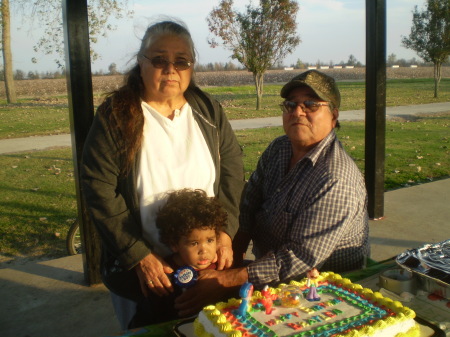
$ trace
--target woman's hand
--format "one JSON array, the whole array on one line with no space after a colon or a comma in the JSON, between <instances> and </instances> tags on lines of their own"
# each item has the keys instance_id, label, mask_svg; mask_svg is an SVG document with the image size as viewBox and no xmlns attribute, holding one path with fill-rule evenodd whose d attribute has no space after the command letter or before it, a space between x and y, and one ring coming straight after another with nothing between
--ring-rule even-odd
<instances>
[{"instance_id":1,"label":"woman's hand","mask_svg":"<svg viewBox=\"0 0 450 337\"><path fill-rule=\"evenodd\" d=\"M162 258L155 254L151 253L141 260L135 268L140 283L141 289L145 297L148 297L149 293L149 289L153 292L159 296L167 295L173 291L173 287L169 279L166 274L169 274L173 272L173 270Z\"/></svg>"},{"instance_id":2,"label":"woman's hand","mask_svg":"<svg viewBox=\"0 0 450 337\"><path fill-rule=\"evenodd\" d=\"M231 267L233 263L233 252L231 248L232 247L221 246L223 247L218 247L217 252L217 268L215 269L220 270L227 269Z\"/></svg>"},{"instance_id":3,"label":"woman's hand","mask_svg":"<svg viewBox=\"0 0 450 337\"><path fill-rule=\"evenodd\" d=\"M233 261L233 257L232 242L230 237L224 232L220 232L219 237L217 243L217 249L216 253L217 259L216 258L217 264L217 270L221 270L231 268Z\"/></svg>"}]
</instances>

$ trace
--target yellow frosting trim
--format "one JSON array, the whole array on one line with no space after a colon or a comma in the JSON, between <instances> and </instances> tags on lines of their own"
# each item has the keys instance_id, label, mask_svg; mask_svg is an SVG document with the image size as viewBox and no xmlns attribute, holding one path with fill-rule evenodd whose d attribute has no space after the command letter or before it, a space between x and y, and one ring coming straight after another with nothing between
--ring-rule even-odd
<instances>
[{"instance_id":1,"label":"yellow frosting trim","mask_svg":"<svg viewBox=\"0 0 450 337\"><path fill-rule=\"evenodd\" d=\"M363 288L361 291L362 294L367 297L373 294L373 290L368 288Z\"/></svg>"},{"instance_id":2,"label":"yellow frosting trim","mask_svg":"<svg viewBox=\"0 0 450 337\"><path fill-rule=\"evenodd\" d=\"M223 332L221 333L232 332L232 326L230 322L226 322L222 324L218 324L217 326L219 331Z\"/></svg>"},{"instance_id":3,"label":"yellow frosting trim","mask_svg":"<svg viewBox=\"0 0 450 337\"><path fill-rule=\"evenodd\" d=\"M227 323L227 317L226 319L225 315L221 314L217 319L217 323L219 324L223 324Z\"/></svg>"},{"instance_id":4,"label":"yellow frosting trim","mask_svg":"<svg viewBox=\"0 0 450 337\"><path fill-rule=\"evenodd\" d=\"M217 308L216 308L210 312L211 317L212 316L216 316L217 317L221 315L221 313L219 309Z\"/></svg>"},{"instance_id":5,"label":"yellow frosting trim","mask_svg":"<svg viewBox=\"0 0 450 337\"><path fill-rule=\"evenodd\" d=\"M213 335L205 331L204 327L203 326L199 321L197 317L194 322L194 332L196 336L201 337L214 337Z\"/></svg>"},{"instance_id":6,"label":"yellow frosting trim","mask_svg":"<svg viewBox=\"0 0 450 337\"><path fill-rule=\"evenodd\" d=\"M228 301L229 306L239 306L241 302L241 300L239 299L233 298Z\"/></svg>"},{"instance_id":7,"label":"yellow frosting trim","mask_svg":"<svg viewBox=\"0 0 450 337\"><path fill-rule=\"evenodd\" d=\"M420 337L421 334L419 325L417 324L415 324L414 327L413 327L406 332L404 333L400 333L395 336L396 337Z\"/></svg>"},{"instance_id":8,"label":"yellow frosting trim","mask_svg":"<svg viewBox=\"0 0 450 337\"><path fill-rule=\"evenodd\" d=\"M364 327L360 330L362 335L367 335L369 336L374 334L376 330L375 330L373 326L366 326Z\"/></svg>"},{"instance_id":9,"label":"yellow frosting trim","mask_svg":"<svg viewBox=\"0 0 450 337\"><path fill-rule=\"evenodd\" d=\"M217 307L213 305L209 305L207 306L206 306L202 309L205 311L211 311L215 309Z\"/></svg>"}]
</instances>

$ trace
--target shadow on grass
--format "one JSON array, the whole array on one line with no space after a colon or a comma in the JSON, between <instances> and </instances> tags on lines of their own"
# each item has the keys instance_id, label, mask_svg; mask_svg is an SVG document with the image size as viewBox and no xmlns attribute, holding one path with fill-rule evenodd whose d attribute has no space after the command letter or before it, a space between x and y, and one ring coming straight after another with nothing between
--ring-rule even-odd
<instances>
[{"instance_id":1,"label":"shadow on grass","mask_svg":"<svg viewBox=\"0 0 450 337\"><path fill-rule=\"evenodd\" d=\"M67 147L58 147L57 146L43 150L38 150L30 152L30 151L11 154L1 154L0 157L5 157L15 159L22 159L27 156L28 156L32 159L51 160L58 160L62 161L71 162L73 161L72 157L69 158L65 157L55 157L38 155L39 152L45 151L58 150L64 149Z\"/></svg>"},{"instance_id":2,"label":"shadow on grass","mask_svg":"<svg viewBox=\"0 0 450 337\"><path fill-rule=\"evenodd\" d=\"M39 190L25 189L12 187L8 185L0 184L0 188L3 192L3 193L7 191L11 192L24 193L30 193L39 195L47 197L60 199L65 198L70 198L68 199L76 198L75 191L71 192L67 191L68 192L55 191L43 190ZM0 205L2 204L0 201ZM30 208L29 203L28 205Z\"/></svg>"}]
</instances>

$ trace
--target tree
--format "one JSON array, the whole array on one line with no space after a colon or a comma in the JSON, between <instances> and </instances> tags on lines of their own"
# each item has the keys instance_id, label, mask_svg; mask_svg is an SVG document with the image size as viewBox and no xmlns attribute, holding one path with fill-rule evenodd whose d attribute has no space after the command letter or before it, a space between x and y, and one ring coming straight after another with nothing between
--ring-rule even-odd
<instances>
[{"instance_id":1,"label":"tree","mask_svg":"<svg viewBox=\"0 0 450 337\"><path fill-rule=\"evenodd\" d=\"M305 64L299 59L297 59L297 61L295 65L295 68L302 69L306 68Z\"/></svg>"},{"instance_id":2,"label":"tree","mask_svg":"<svg viewBox=\"0 0 450 337\"><path fill-rule=\"evenodd\" d=\"M31 80L35 79L39 79L40 78L38 73L37 72L36 70L35 72L29 71L27 77L27 78Z\"/></svg>"},{"instance_id":3,"label":"tree","mask_svg":"<svg viewBox=\"0 0 450 337\"><path fill-rule=\"evenodd\" d=\"M402 37L402 45L407 48L415 51L424 61L433 63L434 67L434 81L435 85L434 94L434 98L438 97L438 90L441 77L441 67L450 54L450 0L427 0L426 7L423 11L419 11L416 5L413 14L411 31L409 37Z\"/></svg>"},{"instance_id":4,"label":"tree","mask_svg":"<svg viewBox=\"0 0 450 337\"><path fill-rule=\"evenodd\" d=\"M257 96L256 109L260 110L263 92L264 73L272 66L283 59L288 53L292 53L296 46L300 43L300 39L296 34L296 16L299 8L296 0L259 0L259 7L254 7L251 3L247 5L245 13L239 13L232 8L234 0L222 0L219 5L212 10L207 18L208 25L210 32L221 39L224 47L232 52L232 59L235 59L253 73ZM207 42L214 48L220 44L213 38Z\"/></svg>"},{"instance_id":5,"label":"tree","mask_svg":"<svg viewBox=\"0 0 450 337\"><path fill-rule=\"evenodd\" d=\"M25 79L25 75L24 71L23 71L19 69L17 71L16 69L14 76L14 80L23 80Z\"/></svg>"},{"instance_id":6,"label":"tree","mask_svg":"<svg viewBox=\"0 0 450 337\"><path fill-rule=\"evenodd\" d=\"M347 65L350 66L354 66L356 65L358 61L357 60L353 54L352 53L349 57L348 62L347 60Z\"/></svg>"},{"instance_id":7,"label":"tree","mask_svg":"<svg viewBox=\"0 0 450 337\"><path fill-rule=\"evenodd\" d=\"M111 63L108 68L110 76L111 75L117 75L118 73L117 67L116 63Z\"/></svg>"},{"instance_id":8,"label":"tree","mask_svg":"<svg viewBox=\"0 0 450 337\"><path fill-rule=\"evenodd\" d=\"M12 60L11 45L10 22L10 11L9 0L2 0L1 6L2 48L3 59L4 73L4 77L7 101L9 103L16 103L17 99L14 81L13 74Z\"/></svg>"},{"instance_id":9,"label":"tree","mask_svg":"<svg viewBox=\"0 0 450 337\"><path fill-rule=\"evenodd\" d=\"M390 66L395 65L397 60L397 56L393 53L392 52L389 56L388 54L387 63Z\"/></svg>"},{"instance_id":10,"label":"tree","mask_svg":"<svg viewBox=\"0 0 450 337\"><path fill-rule=\"evenodd\" d=\"M41 26L45 27L44 34L38 41L34 48L35 51L42 50L46 54L56 54L55 62L58 66L63 67L61 60L63 59L64 51L62 16L62 0L13 0L32 30L34 20L37 20ZM91 46L96 43L99 36L106 36L108 31L115 29L115 26L108 23L109 19L113 17L117 19L121 18L125 15L129 16L133 13L127 10L128 0L91 0L88 7L89 29ZM5 70L5 84L8 103L16 103L16 97L13 76L13 60L11 50L10 19L10 13L9 0L2 0L1 9L2 46L4 70ZM98 59L98 54L91 50L91 56L93 60Z\"/></svg>"}]
</instances>

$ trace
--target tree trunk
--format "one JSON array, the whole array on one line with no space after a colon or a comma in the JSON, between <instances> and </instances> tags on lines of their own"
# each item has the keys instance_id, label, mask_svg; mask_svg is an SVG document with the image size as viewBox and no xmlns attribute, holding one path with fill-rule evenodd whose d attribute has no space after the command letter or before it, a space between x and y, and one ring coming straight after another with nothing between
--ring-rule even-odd
<instances>
[{"instance_id":1,"label":"tree trunk","mask_svg":"<svg viewBox=\"0 0 450 337\"><path fill-rule=\"evenodd\" d=\"M263 91L264 73L256 72L254 73L253 73L255 84L257 96L256 109L256 110L260 110L261 105L262 101Z\"/></svg>"},{"instance_id":2,"label":"tree trunk","mask_svg":"<svg viewBox=\"0 0 450 337\"><path fill-rule=\"evenodd\" d=\"M434 81L435 85L434 92L434 98L437 98L438 96L438 91L441 78L441 63L437 62L438 63L434 63Z\"/></svg>"},{"instance_id":3,"label":"tree trunk","mask_svg":"<svg viewBox=\"0 0 450 337\"><path fill-rule=\"evenodd\" d=\"M7 101L9 103L16 103L17 101L16 93L13 75L12 57L11 48L10 20L10 13L9 0L2 0L1 8L2 22L2 48L4 68L4 76Z\"/></svg>"}]
</instances>

